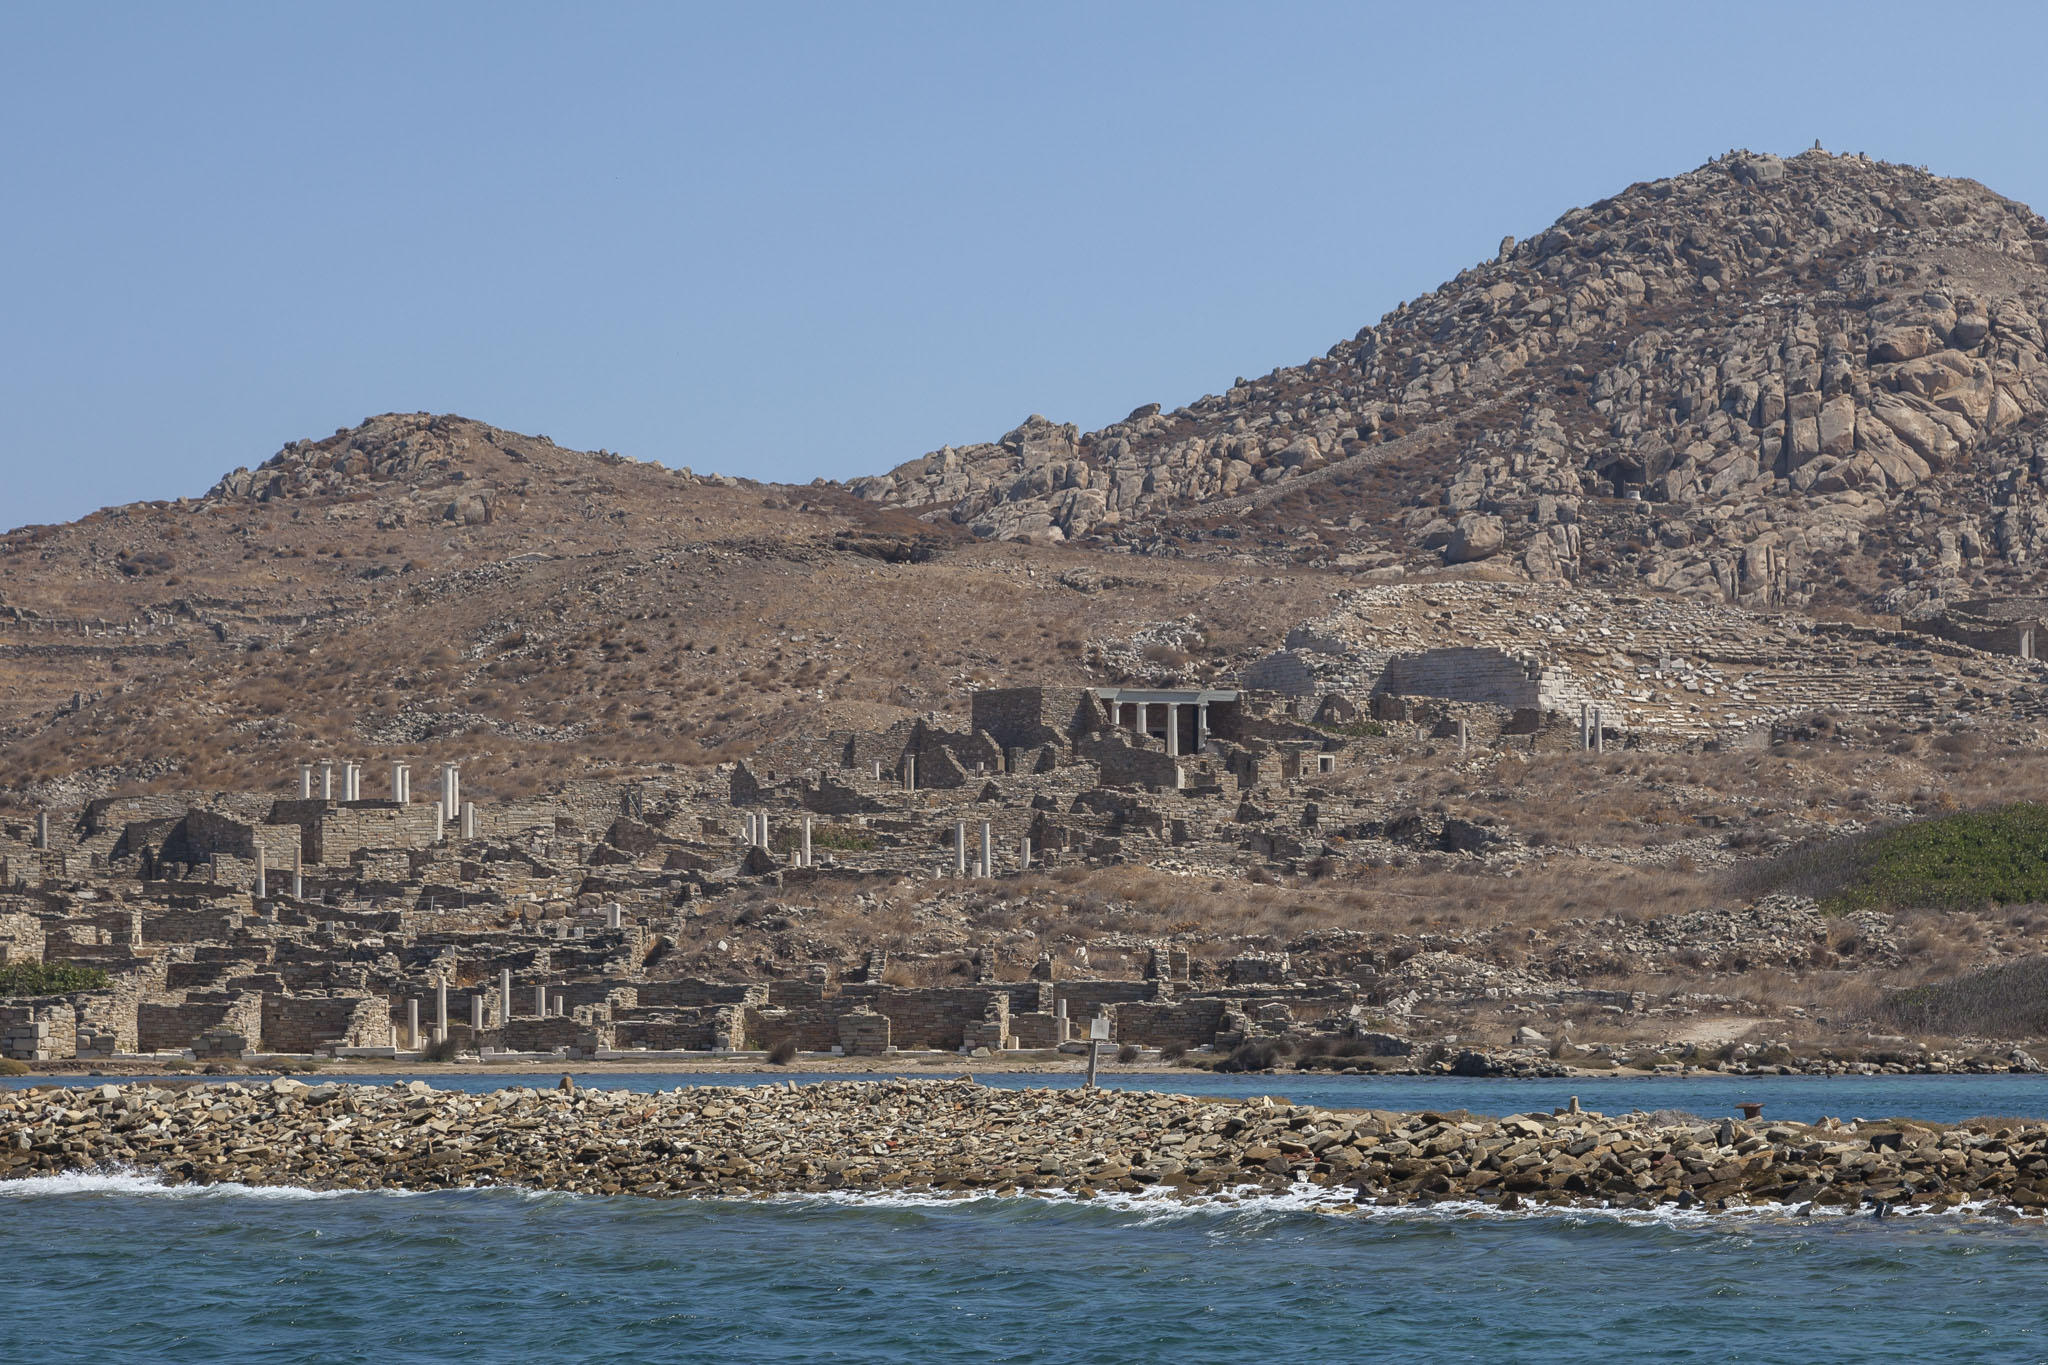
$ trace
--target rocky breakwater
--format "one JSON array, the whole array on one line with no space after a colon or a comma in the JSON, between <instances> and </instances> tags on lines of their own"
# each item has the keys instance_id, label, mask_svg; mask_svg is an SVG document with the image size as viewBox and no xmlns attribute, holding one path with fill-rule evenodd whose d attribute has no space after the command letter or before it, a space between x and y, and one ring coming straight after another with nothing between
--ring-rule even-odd
<instances>
[{"instance_id":1,"label":"rocky breakwater","mask_svg":"<svg viewBox=\"0 0 2048 1365\"><path fill-rule=\"evenodd\" d=\"M113 1168L159 1171L167 1181L371 1189L505 1185L589 1193L676 1197L868 1190L1134 1192L1153 1187L1184 1198L1252 1189L1325 1188L1336 1202L1403 1204L1474 1198L1512 1208L1527 1202L1723 1208L1748 1204L1939 1205L1985 1200L2030 1211L2048 1206L2048 1126L1766 1125L1566 1112L1483 1119L1457 1114L1333 1111L1263 1100L1221 1102L1146 1092L995 1090L967 1081L833 1082L756 1088L691 1087L658 1094L516 1088L478 1095L406 1086L309 1085L283 1078L263 1085L124 1086L15 1092L0 1099L0 1178Z\"/></svg>"}]
</instances>

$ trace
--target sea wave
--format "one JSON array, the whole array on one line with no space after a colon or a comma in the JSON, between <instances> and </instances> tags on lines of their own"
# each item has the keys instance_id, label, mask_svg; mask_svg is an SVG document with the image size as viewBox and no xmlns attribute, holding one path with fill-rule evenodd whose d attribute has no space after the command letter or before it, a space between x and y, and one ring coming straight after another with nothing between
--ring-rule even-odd
<instances>
[{"instance_id":1,"label":"sea wave","mask_svg":"<svg viewBox=\"0 0 2048 1365\"><path fill-rule=\"evenodd\" d=\"M1648 1208L1572 1204L1550 1205L1526 1204L1510 1210L1479 1200L1449 1200L1423 1205L1384 1205L1356 1201L1349 1190L1334 1190L1303 1182L1280 1192L1250 1185L1192 1197L1161 1189L1133 1192L1100 1192L1085 1196L1057 1188L1023 1192L838 1191L772 1195L732 1202L871 1210L949 1210L975 1206L1091 1208L1133 1217L1137 1226L1198 1218L1296 1216L1357 1219L1378 1223L1550 1222L1568 1224L1711 1229L1758 1223L1789 1224L1872 1222L2027 1224L2048 1228L2048 1222L2022 1217L2009 1207L1990 1201L1970 1202L1947 1208L1889 1207L1880 1218L1874 1208L1773 1203L1733 1206L1720 1211L1664 1205Z\"/></svg>"},{"instance_id":2,"label":"sea wave","mask_svg":"<svg viewBox=\"0 0 2048 1365\"><path fill-rule=\"evenodd\" d=\"M1353 1191L1299 1183L1280 1191L1250 1184L1192 1196L1163 1188L1083 1194L1056 1188L1021 1191L835 1191L726 1196L707 1199L658 1200L629 1195L598 1196L509 1185L487 1185L435 1190L375 1189L316 1189L291 1185L168 1183L156 1172L126 1168L79 1171L0 1181L0 1200L96 1197L162 1200L295 1202L356 1199L485 1198L518 1202L598 1203L613 1199L639 1204L704 1208L711 1206L891 1212L981 1210L1018 1213L1040 1208L1070 1213L1092 1209L1136 1228L1223 1217L1237 1224L1300 1217L1361 1220L1374 1223L1437 1225L1522 1222L1705 1230L1763 1223L1789 1225L1867 1221L2048 1227L2048 1221L2022 1217L2012 1208L1989 1200L1940 1209L1907 1206L1887 1209L1882 1219L1869 1207L1774 1204L1739 1205L1721 1211L1663 1205L1645 1209L1577 1204L1528 1204L1509 1210L1477 1199L1388 1206L1356 1201Z\"/></svg>"},{"instance_id":3,"label":"sea wave","mask_svg":"<svg viewBox=\"0 0 2048 1365\"><path fill-rule=\"evenodd\" d=\"M236 1182L205 1183L167 1183L160 1174L139 1170L117 1169L67 1172L0 1181L0 1199L21 1200L60 1197L97 1196L192 1200L246 1199L272 1201L328 1200L353 1196L416 1197L420 1192L404 1190L321 1190L289 1185L260 1186Z\"/></svg>"}]
</instances>

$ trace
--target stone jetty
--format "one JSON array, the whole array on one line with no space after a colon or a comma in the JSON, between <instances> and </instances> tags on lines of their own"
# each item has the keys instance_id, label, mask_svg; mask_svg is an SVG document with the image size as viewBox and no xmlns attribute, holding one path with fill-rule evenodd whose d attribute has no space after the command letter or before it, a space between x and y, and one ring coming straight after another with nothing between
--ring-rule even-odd
<instances>
[{"instance_id":1,"label":"stone jetty","mask_svg":"<svg viewBox=\"0 0 2048 1365\"><path fill-rule=\"evenodd\" d=\"M2006 1123L1945 1126L1903 1121L1809 1125L1569 1112L1485 1118L1453 1113L1324 1110L1267 1099L1221 1101L1146 1092L992 1089L968 1079L688 1088L646 1095L616 1090L511 1088L482 1095L436 1090L419 1081L385 1088L279 1079L261 1084L122 1085L17 1091L0 1098L0 1178L94 1169L153 1170L169 1181L369 1189L502 1185L586 1193L673 1197L900 1190L949 1192L1059 1190L1084 1196L1155 1189L1187 1199L1233 1191L1323 1187L1334 1199L1393 1206L1475 1198L1511 1209L1529 1203L1726 1208L1760 1204L1893 1207L1986 1201L2033 1213L2048 1205L2048 1125Z\"/></svg>"}]
</instances>

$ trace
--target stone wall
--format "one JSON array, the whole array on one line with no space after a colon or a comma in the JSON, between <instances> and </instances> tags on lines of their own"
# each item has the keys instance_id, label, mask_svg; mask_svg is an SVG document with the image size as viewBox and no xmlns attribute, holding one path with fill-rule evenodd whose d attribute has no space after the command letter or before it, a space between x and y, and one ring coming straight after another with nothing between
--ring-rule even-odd
<instances>
[{"instance_id":1,"label":"stone wall","mask_svg":"<svg viewBox=\"0 0 2048 1365\"><path fill-rule=\"evenodd\" d=\"M239 930L244 916L227 909L177 907L164 910L149 910L144 914L143 930L145 941L155 943L182 943L216 942L232 938Z\"/></svg>"},{"instance_id":2,"label":"stone wall","mask_svg":"<svg viewBox=\"0 0 2048 1365\"><path fill-rule=\"evenodd\" d=\"M987 734L1001 749L1034 749L1045 744L1062 745L1096 728L1092 721L1100 708L1086 689L1025 687L981 690L971 695L971 723L974 731Z\"/></svg>"},{"instance_id":3,"label":"stone wall","mask_svg":"<svg viewBox=\"0 0 2048 1365\"><path fill-rule=\"evenodd\" d=\"M1133 746L1120 738L1108 738L1086 745L1085 756L1100 765L1100 781L1107 786L1141 786L1166 790L1178 790L1180 783L1180 760L1166 755L1163 748L1153 749Z\"/></svg>"},{"instance_id":4,"label":"stone wall","mask_svg":"<svg viewBox=\"0 0 2048 1365\"><path fill-rule=\"evenodd\" d=\"M855 1010L842 1015L838 1022L838 1045L847 1056L880 1056L892 1049L892 1025L888 1016L869 1010Z\"/></svg>"},{"instance_id":5,"label":"stone wall","mask_svg":"<svg viewBox=\"0 0 2048 1365\"><path fill-rule=\"evenodd\" d=\"M499 1032L502 1047L507 1050L526 1052L551 1052L559 1049L586 1046L595 1038L597 1046L614 1047L614 1034L610 1024L597 1029L574 1018L552 1017L547 1019L533 1018L515 1018Z\"/></svg>"},{"instance_id":6,"label":"stone wall","mask_svg":"<svg viewBox=\"0 0 2048 1365\"><path fill-rule=\"evenodd\" d=\"M1243 669L1238 680L1241 687L1250 690L1270 692L1292 697L1306 697L1317 691L1317 683L1312 666L1301 654L1288 650L1265 656Z\"/></svg>"},{"instance_id":7,"label":"stone wall","mask_svg":"<svg viewBox=\"0 0 2048 1365\"><path fill-rule=\"evenodd\" d=\"M1042 983L989 983L968 987L880 988L874 995L872 1008L890 1019L892 1041L897 1048L954 1050L962 1047L971 1026L980 1027L990 1006L990 995L1001 994L1006 998L1005 1013L1015 1002L1013 995L1021 995L1035 1007Z\"/></svg>"},{"instance_id":8,"label":"stone wall","mask_svg":"<svg viewBox=\"0 0 2048 1365\"><path fill-rule=\"evenodd\" d=\"M1509 708L1538 706L1540 667L1492 648L1444 648L1390 658L1375 690L1397 695L1417 695L1486 703Z\"/></svg>"},{"instance_id":9,"label":"stone wall","mask_svg":"<svg viewBox=\"0 0 2048 1365\"><path fill-rule=\"evenodd\" d=\"M333 808L308 827L307 862L332 865L348 864L353 854L362 849L425 848L433 844L440 829L433 804L415 802L402 806L387 802L364 802Z\"/></svg>"},{"instance_id":10,"label":"stone wall","mask_svg":"<svg viewBox=\"0 0 2048 1365\"><path fill-rule=\"evenodd\" d=\"M660 1011L645 1018L626 1017L614 1021L613 1031L616 1047L623 1050L642 1048L653 1050L712 1050L731 1042L738 1024L744 1041L745 1025L735 1017L742 1012L742 1007L721 1005Z\"/></svg>"},{"instance_id":11,"label":"stone wall","mask_svg":"<svg viewBox=\"0 0 2048 1365\"><path fill-rule=\"evenodd\" d=\"M0 964L15 962L43 962L46 937L40 918L32 914L21 913L0 914Z\"/></svg>"},{"instance_id":12,"label":"stone wall","mask_svg":"<svg viewBox=\"0 0 2048 1365\"><path fill-rule=\"evenodd\" d=\"M1996 602L1990 599L1976 599L1954 604L1949 610L1930 617L1905 620L1904 628L1975 649L2033 659L2048 642L2040 633L2045 613L2040 599L2020 599L2009 602Z\"/></svg>"},{"instance_id":13,"label":"stone wall","mask_svg":"<svg viewBox=\"0 0 2048 1365\"><path fill-rule=\"evenodd\" d=\"M642 1008L659 1007L700 1008L713 1006L782 1003L774 996L778 989L807 984L796 982L750 983L738 982L719 982L690 978L636 983L637 1004Z\"/></svg>"},{"instance_id":14,"label":"stone wall","mask_svg":"<svg viewBox=\"0 0 2048 1365\"><path fill-rule=\"evenodd\" d=\"M1117 1015L1116 1007L1125 1003L1155 1000L1161 997L1161 982L1102 980L1058 982L1053 987L1055 999L1066 1003L1066 1011L1077 1034L1085 1037L1088 1020L1099 1014Z\"/></svg>"},{"instance_id":15,"label":"stone wall","mask_svg":"<svg viewBox=\"0 0 2048 1365\"><path fill-rule=\"evenodd\" d=\"M1139 1001L1119 1005L1116 1010L1116 1030L1119 1041L1161 1048L1177 1047L1188 1050L1211 1044L1223 1029L1228 1002L1211 996L1171 1001Z\"/></svg>"},{"instance_id":16,"label":"stone wall","mask_svg":"<svg viewBox=\"0 0 2048 1365\"><path fill-rule=\"evenodd\" d=\"M262 1046L269 1051L285 1053L310 1053L323 1046L369 1047L390 1046L393 1040L387 1004L379 997L344 995L269 995L262 999Z\"/></svg>"},{"instance_id":17,"label":"stone wall","mask_svg":"<svg viewBox=\"0 0 2048 1365\"><path fill-rule=\"evenodd\" d=\"M187 1049L195 1046L203 1033L210 1028L227 1027L241 1034L251 1046L261 1047L263 997L258 993L192 992L184 1003L140 1003L137 1010L138 1050L146 1052Z\"/></svg>"},{"instance_id":18,"label":"stone wall","mask_svg":"<svg viewBox=\"0 0 2048 1365\"><path fill-rule=\"evenodd\" d=\"M77 1054L77 1027L74 1006L66 999L39 999L0 1003L0 1056L25 1061L46 1061L69 1059Z\"/></svg>"}]
</instances>

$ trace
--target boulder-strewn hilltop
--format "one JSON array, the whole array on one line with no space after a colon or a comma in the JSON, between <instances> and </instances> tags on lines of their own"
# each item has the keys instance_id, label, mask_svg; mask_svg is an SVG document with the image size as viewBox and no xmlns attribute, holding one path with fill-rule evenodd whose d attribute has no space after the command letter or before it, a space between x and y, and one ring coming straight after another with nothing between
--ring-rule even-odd
<instances>
[{"instance_id":1,"label":"boulder-strewn hilltop","mask_svg":"<svg viewBox=\"0 0 2048 1365\"><path fill-rule=\"evenodd\" d=\"M1138 548L1196 552L1204 540L1345 564L1497 561L1533 578L1610 580L1771 605L1831 600L1897 607L1962 584L2031 579L2048 529L2040 495L2048 401L2048 221L1974 182L1819 149L1787 159L1741 151L1574 211L1315 358L1168 412L1151 405L1093 434L1035 417L995 443L942 450L851 487L859 496L998 538L1097 538Z\"/></svg>"}]
</instances>

